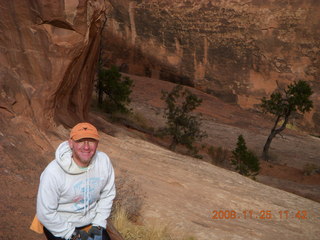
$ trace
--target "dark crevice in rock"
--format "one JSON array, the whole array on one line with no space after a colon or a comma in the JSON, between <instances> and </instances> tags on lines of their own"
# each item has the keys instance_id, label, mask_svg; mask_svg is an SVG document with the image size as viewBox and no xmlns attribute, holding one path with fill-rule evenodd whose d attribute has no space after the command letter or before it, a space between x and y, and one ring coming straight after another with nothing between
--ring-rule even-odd
<instances>
[{"instance_id":1,"label":"dark crevice in rock","mask_svg":"<svg viewBox=\"0 0 320 240\"><path fill-rule=\"evenodd\" d=\"M66 29L69 30L75 31L75 30L69 23L59 20L52 20L48 21L44 21L40 24L49 24L55 27L60 28Z\"/></svg>"}]
</instances>

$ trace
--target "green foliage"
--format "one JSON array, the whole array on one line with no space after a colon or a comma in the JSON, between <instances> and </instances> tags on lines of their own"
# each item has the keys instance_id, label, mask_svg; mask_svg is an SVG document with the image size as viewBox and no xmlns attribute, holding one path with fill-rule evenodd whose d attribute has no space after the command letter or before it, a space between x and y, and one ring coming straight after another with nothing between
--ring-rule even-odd
<instances>
[{"instance_id":1,"label":"green foliage","mask_svg":"<svg viewBox=\"0 0 320 240\"><path fill-rule=\"evenodd\" d=\"M263 112L272 114L276 117L274 125L268 138L264 146L263 153L264 160L268 160L268 152L272 139L278 134L285 129L290 117L294 112L298 112L302 113L309 112L313 107L313 103L310 99L310 97L313 93L311 87L306 81L300 80L289 85L288 85L287 89L279 90L274 91L271 95L269 99L264 97L261 101L261 107ZM277 127L281 121L280 127Z\"/></svg>"},{"instance_id":2,"label":"green foliage","mask_svg":"<svg viewBox=\"0 0 320 240\"><path fill-rule=\"evenodd\" d=\"M113 66L109 69L105 69L101 67L99 68L98 77L98 82L96 87L98 94L98 103L101 108L104 101L105 103L105 108L108 113L112 113L116 112L127 113L131 111L127 107L131 100L130 95L132 91L131 89L133 85L133 81L128 77L123 77L116 66Z\"/></svg>"},{"instance_id":3,"label":"green foliage","mask_svg":"<svg viewBox=\"0 0 320 240\"><path fill-rule=\"evenodd\" d=\"M164 117L166 118L166 122L167 126L159 131L164 135L169 135L172 137L172 141L170 145L170 149L175 150L176 146L179 144L186 146L189 150L190 154L196 155L198 151L197 147L194 146L195 141L200 140L207 136L206 133L200 130L201 123L196 116L191 115L191 112L195 109L201 104L202 100L180 85L175 86L171 92L162 91L162 100L165 100L166 106Z\"/></svg>"},{"instance_id":4,"label":"green foliage","mask_svg":"<svg viewBox=\"0 0 320 240\"><path fill-rule=\"evenodd\" d=\"M284 89L283 92L276 91L271 94L270 99L262 98L262 102L261 107L265 112L270 113L274 115L284 117L293 112L297 112L298 111L302 113L308 112L312 109L313 105L312 101L308 98L313 94L311 87L306 81L300 80L292 84L288 85L288 89Z\"/></svg>"},{"instance_id":5,"label":"green foliage","mask_svg":"<svg viewBox=\"0 0 320 240\"><path fill-rule=\"evenodd\" d=\"M234 165L237 172L238 171L241 175L248 176L255 176L259 173L260 167L259 159L258 159L252 151L248 150L244 139L242 135L239 135L237 143L237 147L235 149L232 153L233 154L232 161L232 165Z\"/></svg>"}]
</instances>

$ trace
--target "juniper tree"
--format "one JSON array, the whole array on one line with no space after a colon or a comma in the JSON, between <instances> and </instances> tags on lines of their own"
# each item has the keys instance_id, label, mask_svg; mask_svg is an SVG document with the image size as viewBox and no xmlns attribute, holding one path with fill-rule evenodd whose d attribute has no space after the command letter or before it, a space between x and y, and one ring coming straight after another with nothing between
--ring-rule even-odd
<instances>
[{"instance_id":1,"label":"juniper tree","mask_svg":"<svg viewBox=\"0 0 320 240\"><path fill-rule=\"evenodd\" d=\"M244 139L242 135L238 136L237 146L234 151L233 149L232 156L233 154L231 163L235 166L235 170L239 172L242 175L247 176L251 176L255 177L259 172L260 168L260 165L259 160L252 151L248 150Z\"/></svg>"},{"instance_id":2,"label":"juniper tree","mask_svg":"<svg viewBox=\"0 0 320 240\"><path fill-rule=\"evenodd\" d=\"M133 85L133 81L128 77L123 77L116 66L113 66L109 69L105 69L99 66L98 77L98 81L96 86L98 94L98 103L101 108L104 99L105 102L106 110L109 113L118 112L127 113L131 111L126 107L131 102L130 95L132 91L131 89ZM105 95L105 98L102 96Z\"/></svg>"},{"instance_id":3,"label":"juniper tree","mask_svg":"<svg viewBox=\"0 0 320 240\"><path fill-rule=\"evenodd\" d=\"M176 146L179 144L186 146L189 150L190 153L195 155L199 151L194 145L195 141L199 141L203 138L207 136L206 133L200 130L201 123L197 117L191 114L192 111L198 107L201 103L202 99L193 94L188 90L183 88L181 85L177 85L177 86L173 88L171 92L162 91L162 100L165 100L166 108L164 114L165 119L166 117L166 127L162 128L161 131L162 135L169 135L173 138L170 145L170 149L175 150Z\"/></svg>"},{"instance_id":4,"label":"juniper tree","mask_svg":"<svg viewBox=\"0 0 320 240\"><path fill-rule=\"evenodd\" d=\"M313 92L309 84L306 81L300 80L288 85L286 89L278 89L274 91L271 95L269 99L262 98L260 106L265 113L269 113L275 116L275 121L270 133L264 146L263 151L263 158L268 161L269 158L268 153L271 143L275 136L285 129L290 117L293 113L298 112L303 113L308 112L313 108L313 104L310 98Z\"/></svg>"}]
</instances>

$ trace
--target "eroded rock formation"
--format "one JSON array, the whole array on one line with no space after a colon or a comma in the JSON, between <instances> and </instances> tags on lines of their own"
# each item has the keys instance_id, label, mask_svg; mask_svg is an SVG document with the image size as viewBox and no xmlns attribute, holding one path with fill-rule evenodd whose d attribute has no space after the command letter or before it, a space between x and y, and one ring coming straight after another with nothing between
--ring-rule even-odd
<instances>
[{"instance_id":1,"label":"eroded rock formation","mask_svg":"<svg viewBox=\"0 0 320 240\"><path fill-rule=\"evenodd\" d=\"M106 63L124 66L123 70L133 74L153 77L194 86L223 100L230 103L235 103L246 109L256 109L262 97L270 94L278 86L283 87L296 80L301 79L309 81L315 93L312 97L315 104L314 111L306 116L304 120L304 125L318 132L320 119L319 90L319 78L320 74L319 57L320 49L319 36L320 2L308 0L286 1L262 1L256 0L244 1L212 1L206 0L198 1L194 0L160 1L120 1L110 0L115 9L109 13L109 19L106 25L105 54Z\"/></svg>"},{"instance_id":2,"label":"eroded rock formation","mask_svg":"<svg viewBox=\"0 0 320 240\"><path fill-rule=\"evenodd\" d=\"M30 231L29 227L35 212L35 198L40 174L49 161L53 159L53 150L52 143L47 137L45 130L51 130L53 134L62 136L66 139L68 135L59 124L70 125L85 118L92 92L95 67L99 51L100 31L105 20L106 1L100 0L61 0L53 1L31 0L14 0L10 1L0 1L0 144L0 156L1 168L0 181L4 184L0 200L1 223L3 227L0 234L8 239L39 239L38 235Z\"/></svg>"},{"instance_id":3,"label":"eroded rock formation","mask_svg":"<svg viewBox=\"0 0 320 240\"><path fill-rule=\"evenodd\" d=\"M0 110L3 114L16 116L21 115L32 117L39 126L46 127L52 125L55 117L66 124L73 124L76 119L85 119L93 87L93 80L100 42L100 31L105 20L106 3L102 0L94 1L89 0L83 1L25 1L15 0L13 1L1 1L0 6L0 23L1 27L0 48L1 53L0 58L1 64L0 68L1 80Z\"/></svg>"}]
</instances>

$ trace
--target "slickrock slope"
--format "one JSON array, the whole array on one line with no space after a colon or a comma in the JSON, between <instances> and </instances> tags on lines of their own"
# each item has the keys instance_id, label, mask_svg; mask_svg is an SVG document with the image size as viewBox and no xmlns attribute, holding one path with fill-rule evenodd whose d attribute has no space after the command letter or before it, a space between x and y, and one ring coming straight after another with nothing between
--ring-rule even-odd
<instances>
[{"instance_id":1,"label":"slickrock slope","mask_svg":"<svg viewBox=\"0 0 320 240\"><path fill-rule=\"evenodd\" d=\"M109 154L119 176L125 171L141 186L144 193L143 220L146 224L154 222L162 222L169 225L177 236L193 235L199 240L206 239L210 240L219 239L253 239L262 240L267 239L298 240L303 239L314 240L318 239L320 219L320 203L315 202L287 192L258 183L235 173L189 157L177 154L143 140L131 137L127 130L120 130L101 120L97 122L99 129L109 132L113 132L113 136L102 133L102 137L99 148ZM22 237L29 240L43 239L28 229L35 212L35 198L39 180L39 175L45 166L54 156L53 150L60 142L68 137L68 130L60 126L55 132L47 135L37 129L28 119L20 118L14 118L7 122L0 122L15 129L3 129L0 133L1 172L0 179L4 186L0 199L1 223L3 227L1 233L9 240L18 239ZM211 219L214 215L213 211L234 211L238 214L235 219ZM296 215L299 210L302 217L306 211L308 219L299 219ZM273 216L268 220L267 210ZM93 120L98 118L92 115Z\"/></svg>"},{"instance_id":2,"label":"slickrock slope","mask_svg":"<svg viewBox=\"0 0 320 240\"><path fill-rule=\"evenodd\" d=\"M287 192L259 183L235 173L187 156L180 155L148 142L129 136L126 130L117 129L99 119L98 124L102 129L113 132L113 136L103 133L99 148L109 154L119 176L125 172L138 183L144 193L143 220L146 224L159 223L167 224L177 236L194 235L198 240L239 239L265 240L278 239L286 240L317 239L320 233L318 226L320 222L320 203L315 202ZM214 211L233 211L237 214L235 219L225 219L222 214L220 219L212 219L215 215ZM59 145L60 139L52 138L53 146ZM307 214L307 219L299 218L298 212ZM272 215L271 220L267 214L268 210ZM253 211L251 216L249 211Z\"/></svg>"},{"instance_id":3,"label":"slickrock slope","mask_svg":"<svg viewBox=\"0 0 320 240\"><path fill-rule=\"evenodd\" d=\"M177 154L144 141L119 134L116 138L104 134L99 148L109 153L116 168L128 171L140 185L146 194L143 210L144 221L148 223L156 220L165 223L182 235L186 233L195 236L198 240L231 239L253 239L260 240L281 239L285 240L318 239L320 232L318 227L320 223L320 204L280 190L255 182L236 173L225 170L192 158ZM237 214L236 219L211 219L214 215L213 211L219 211L234 210ZM309 219L299 219L294 216L299 211L306 211ZM270 211L273 219L260 219L264 211ZM244 217L244 210L253 211L252 219ZM288 220L284 215L284 211L288 211ZM279 211L282 211L282 220Z\"/></svg>"}]
</instances>

